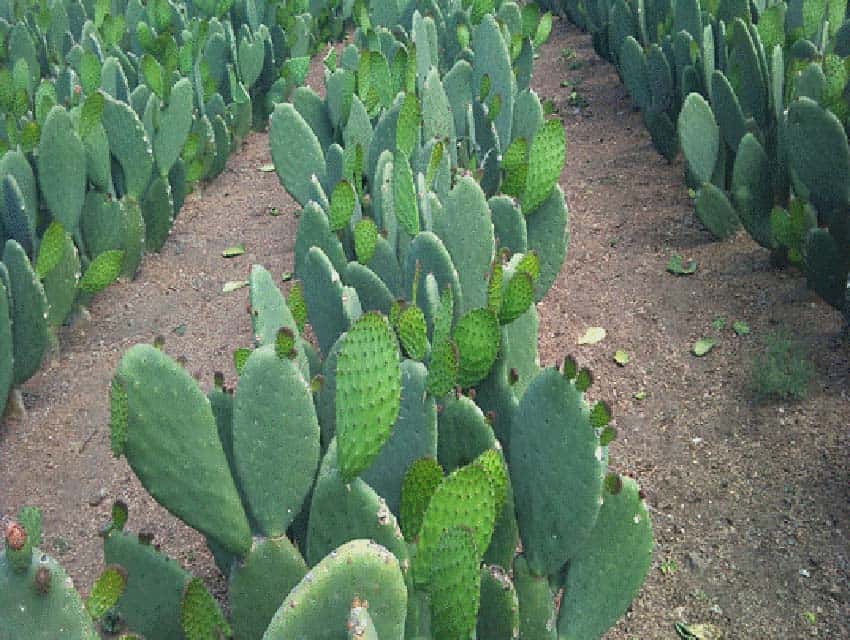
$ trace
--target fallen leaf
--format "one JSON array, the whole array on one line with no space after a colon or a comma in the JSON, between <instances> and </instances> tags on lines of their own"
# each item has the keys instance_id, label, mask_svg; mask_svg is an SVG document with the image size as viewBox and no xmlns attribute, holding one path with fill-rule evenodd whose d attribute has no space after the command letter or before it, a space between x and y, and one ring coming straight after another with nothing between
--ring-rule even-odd
<instances>
[{"instance_id":1,"label":"fallen leaf","mask_svg":"<svg viewBox=\"0 0 850 640\"><path fill-rule=\"evenodd\" d=\"M222 253L223 258L231 258L239 256L245 254L245 246L242 244L226 248Z\"/></svg>"},{"instance_id":2,"label":"fallen leaf","mask_svg":"<svg viewBox=\"0 0 850 640\"><path fill-rule=\"evenodd\" d=\"M281 279L283 282L287 282L291 280L293 278L293 274L288 271L286 271L281 274Z\"/></svg>"},{"instance_id":3,"label":"fallen leaf","mask_svg":"<svg viewBox=\"0 0 850 640\"><path fill-rule=\"evenodd\" d=\"M180 324L173 329L173 333L180 337L184 336L186 331L186 325L184 324Z\"/></svg>"},{"instance_id":4,"label":"fallen leaf","mask_svg":"<svg viewBox=\"0 0 850 640\"><path fill-rule=\"evenodd\" d=\"M647 395L646 391L642 390L638 391L633 394L633 398L636 400L641 401L645 399Z\"/></svg>"},{"instance_id":5,"label":"fallen leaf","mask_svg":"<svg viewBox=\"0 0 850 640\"><path fill-rule=\"evenodd\" d=\"M248 285L248 281L244 280L240 281L229 281L224 284L222 291L224 293L229 293L235 291L244 287Z\"/></svg>"},{"instance_id":6,"label":"fallen leaf","mask_svg":"<svg viewBox=\"0 0 850 640\"><path fill-rule=\"evenodd\" d=\"M604 328L596 326L598 327L589 327L584 334L578 340L579 345L591 344L596 344L605 338L607 334Z\"/></svg>"},{"instance_id":7,"label":"fallen leaf","mask_svg":"<svg viewBox=\"0 0 850 640\"><path fill-rule=\"evenodd\" d=\"M695 356L702 357L711 351L714 347L716 343L715 339L711 338L701 338L694 343L692 347L692 352Z\"/></svg>"},{"instance_id":8,"label":"fallen leaf","mask_svg":"<svg viewBox=\"0 0 850 640\"><path fill-rule=\"evenodd\" d=\"M697 263L693 259L685 261L683 257L678 253L674 253L670 258L667 265L667 271L676 275L692 275L697 269Z\"/></svg>"},{"instance_id":9,"label":"fallen leaf","mask_svg":"<svg viewBox=\"0 0 850 640\"><path fill-rule=\"evenodd\" d=\"M280 215L280 213L277 207L271 206L269 207L268 208L268 214L273 217L276 217Z\"/></svg>"},{"instance_id":10,"label":"fallen leaf","mask_svg":"<svg viewBox=\"0 0 850 640\"><path fill-rule=\"evenodd\" d=\"M613 358L616 364L620 366L624 366L629 363L630 359L629 355L625 351L617 350L614 354Z\"/></svg>"},{"instance_id":11,"label":"fallen leaf","mask_svg":"<svg viewBox=\"0 0 850 640\"><path fill-rule=\"evenodd\" d=\"M739 336L748 335L751 331L749 325L742 321L735 321L732 326L733 330Z\"/></svg>"},{"instance_id":12,"label":"fallen leaf","mask_svg":"<svg viewBox=\"0 0 850 640\"><path fill-rule=\"evenodd\" d=\"M260 166L259 171L264 172L271 172L275 171L275 165L271 163L267 163L269 164L264 164Z\"/></svg>"},{"instance_id":13,"label":"fallen leaf","mask_svg":"<svg viewBox=\"0 0 850 640\"><path fill-rule=\"evenodd\" d=\"M721 316L717 316L712 322L712 327L716 330L721 330L725 327L726 319Z\"/></svg>"}]
</instances>

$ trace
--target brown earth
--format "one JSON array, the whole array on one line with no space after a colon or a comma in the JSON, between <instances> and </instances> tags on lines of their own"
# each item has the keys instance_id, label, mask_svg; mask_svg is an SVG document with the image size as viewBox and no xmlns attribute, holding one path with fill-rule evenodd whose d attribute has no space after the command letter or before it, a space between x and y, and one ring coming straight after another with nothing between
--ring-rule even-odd
<instances>
[{"instance_id":1,"label":"brown earth","mask_svg":"<svg viewBox=\"0 0 850 640\"><path fill-rule=\"evenodd\" d=\"M716 243L694 218L678 164L670 166L654 150L613 69L594 55L587 36L558 20L536 63L534 85L542 98L551 98L568 131L567 164L561 179L571 209L571 247L559 281L541 305L541 363L553 364L570 352L596 373L591 396L612 402L619 436L612 446L613 466L639 478L651 507L657 543L653 567L631 611L607 637L616 640L677 638L674 622L711 624L727 638L850 638L850 347L840 341L841 317L809 292L798 272L773 270L766 253L744 236ZM222 294L224 282L245 279L250 264L261 263L276 275L291 270L296 207L271 174L259 170L270 161L265 135L252 135L221 177L187 202L161 255L147 257L136 281L114 284L91 305L92 319L61 330L61 350L24 389L27 418L7 421L0 432L0 521L13 516L22 504L38 505L45 513L46 549L56 555L85 592L102 563L97 525L107 520L111 501L121 498L130 504L131 527L155 532L155 541L218 592L223 585L199 537L160 508L145 493L124 461L113 459L109 451L107 389L118 358L130 345L165 335L167 349L208 387L216 370L223 369L232 383L231 352L250 343L246 289ZM750 370L766 336L783 330L807 347L816 372L807 397L799 402L756 402L750 387ZM673 252L698 261L696 274L680 278L664 271ZM577 339L591 325L605 328L608 336L597 345L577 346ZM702 359L689 353L694 340L714 336L718 345ZM243 242L246 254L226 261L222 249ZM753 332L739 338L730 328L736 319L748 323ZM630 362L621 368L612 359L616 349L628 352Z\"/></svg>"}]
</instances>

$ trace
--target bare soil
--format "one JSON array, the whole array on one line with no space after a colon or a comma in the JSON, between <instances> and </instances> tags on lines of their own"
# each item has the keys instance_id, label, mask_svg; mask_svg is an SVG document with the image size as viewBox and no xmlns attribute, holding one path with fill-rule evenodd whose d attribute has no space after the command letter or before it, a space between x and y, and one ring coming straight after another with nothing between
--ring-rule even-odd
<instances>
[{"instance_id":1,"label":"bare soil","mask_svg":"<svg viewBox=\"0 0 850 640\"><path fill-rule=\"evenodd\" d=\"M570 251L558 283L539 306L541 363L554 364L570 353L595 372L591 396L613 404L619 436L611 448L615 468L636 476L648 494L657 539L653 567L630 612L607 637L616 640L676 638L675 622L709 624L724 638L850 638L850 347L840 340L841 316L810 293L798 272L772 269L767 254L743 235L722 243L713 241L693 215L679 164L670 165L656 154L612 67L595 56L587 36L559 19L536 64L534 86L542 98L551 98L568 131L567 163L561 179L570 207ZM45 514L46 548L63 563L81 590L87 591L102 564L97 526L108 519L111 502L120 498L130 505L130 528L154 532L156 542L219 593L223 584L199 536L152 502L124 461L111 457L108 434L108 386L119 357L131 345L164 336L168 353L185 359L186 367L208 388L217 369L234 382L231 351L251 342L246 289L222 294L224 282L245 279L250 265L259 262L276 275L291 270L297 208L271 173L259 170L270 161L266 135L254 134L230 161L224 174L187 201L161 254L147 257L136 281L114 284L91 304L92 319L61 329L60 350L23 389L27 415L0 427L0 522L12 517L22 505L37 505ZM756 402L750 387L750 370L766 336L784 330L807 347L816 372L807 397L799 402ZM698 261L696 274L676 277L664 270L673 252ZM577 346L577 339L592 325L606 328L607 337L596 345ZM718 346L701 359L691 354L691 344L701 337L716 337ZM225 260L220 252L240 242L246 246L245 255ZM736 319L748 323L753 332L739 338L730 328ZM619 367L612 358L616 349L628 352L630 363Z\"/></svg>"}]
</instances>

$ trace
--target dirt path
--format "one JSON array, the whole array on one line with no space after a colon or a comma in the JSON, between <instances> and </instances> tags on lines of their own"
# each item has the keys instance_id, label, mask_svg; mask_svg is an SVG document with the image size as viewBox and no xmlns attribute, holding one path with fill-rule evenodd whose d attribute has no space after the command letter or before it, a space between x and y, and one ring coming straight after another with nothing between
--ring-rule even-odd
<instances>
[{"instance_id":1,"label":"dirt path","mask_svg":"<svg viewBox=\"0 0 850 640\"><path fill-rule=\"evenodd\" d=\"M549 365L571 352L596 372L593 396L612 401L620 435L612 451L618 469L638 475L652 505L657 541L655 564L631 614L608 636L618 640L675 638L674 621L714 624L730 638L849 637L850 505L850 433L850 353L838 347L839 316L807 292L799 275L773 272L765 253L744 237L716 244L694 219L678 165L671 167L655 153L613 70L593 55L588 38L560 21L536 63L535 86L542 97L554 98L567 128L568 158L562 182L570 204L572 235L568 259L555 289L541 305L541 360ZM86 591L101 563L100 541L94 533L116 497L131 504L131 528L151 530L164 549L214 586L220 584L199 536L168 515L146 495L123 460L115 461L109 452L107 390L116 363L128 346L163 334L169 354L186 357L187 367L208 387L215 370L229 366L231 350L250 343L246 290L222 294L225 281L243 279L252 263L259 262L276 274L291 269L295 206L272 174L258 171L269 159L265 135L252 136L224 174L185 206L161 255L147 257L137 281L115 285L93 303L91 322L62 332L62 353L24 388L28 417L0 429L0 519L11 516L25 503L44 509L48 548ZM796 404L755 404L748 389L750 364L764 336L783 328L808 345L817 373L808 399ZM677 278L664 271L673 251L698 260L696 274ZM575 342L588 326L603 326L609 335L599 345L578 347ZM701 360L688 353L694 339L718 336L718 346ZM238 242L246 245L245 255L226 261L220 251ZM734 320L747 321L753 333L738 339L729 327ZM629 353L630 363L621 369L611 359L617 348ZM561 80L579 81L573 100ZM723 331L711 327L718 316L727 322ZM566 46L576 54L571 61L560 55Z\"/></svg>"}]
</instances>

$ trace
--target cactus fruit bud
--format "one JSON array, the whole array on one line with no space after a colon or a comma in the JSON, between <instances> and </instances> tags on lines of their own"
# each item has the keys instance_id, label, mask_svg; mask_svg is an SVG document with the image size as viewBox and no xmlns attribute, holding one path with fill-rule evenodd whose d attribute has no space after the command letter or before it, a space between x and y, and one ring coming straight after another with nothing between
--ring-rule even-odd
<instances>
[{"instance_id":1,"label":"cactus fruit bud","mask_svg":"<svg viewBox=\"0 0 850 640\"><path fill-rule=\"evenodd\" d=\"M45 566L40 566L37 570L34 577L34 587L39 594L45 594L50 590L51 582L51 577L50 570Z\"/></svg>"}]
</instances>

